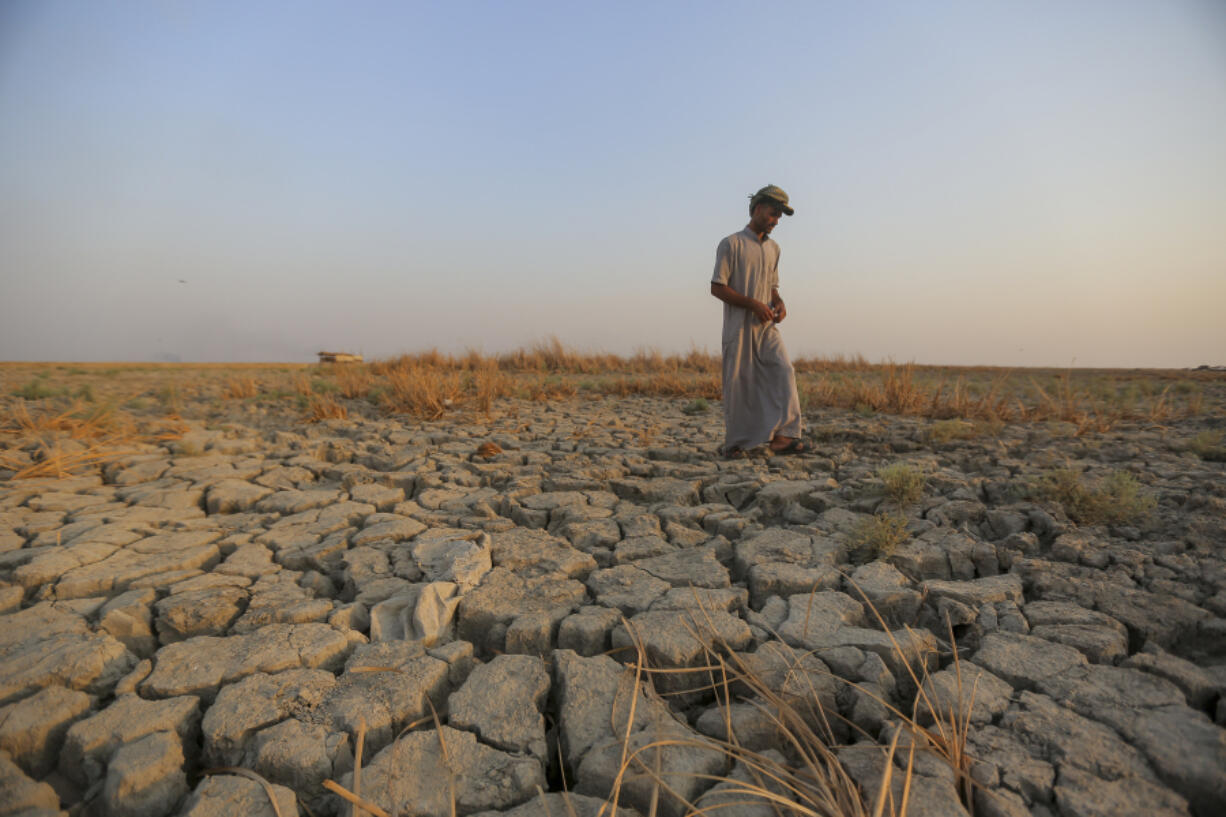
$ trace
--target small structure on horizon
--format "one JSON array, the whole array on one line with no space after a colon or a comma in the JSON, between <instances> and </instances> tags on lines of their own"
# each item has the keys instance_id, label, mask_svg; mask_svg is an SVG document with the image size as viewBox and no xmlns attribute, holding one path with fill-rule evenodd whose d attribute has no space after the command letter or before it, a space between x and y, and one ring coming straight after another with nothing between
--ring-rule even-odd
<instances>
[{"instance_id":1,"label":"small structure on horizon","mask_svg":"<svg viewBox=\"0 0 1226 817\"><path fill-rule=\"evenodd\" d=\"M320 351L318 354L320 363L363 363L363 355L340 352L332 352Z\"/></svg>"}]
</instances>

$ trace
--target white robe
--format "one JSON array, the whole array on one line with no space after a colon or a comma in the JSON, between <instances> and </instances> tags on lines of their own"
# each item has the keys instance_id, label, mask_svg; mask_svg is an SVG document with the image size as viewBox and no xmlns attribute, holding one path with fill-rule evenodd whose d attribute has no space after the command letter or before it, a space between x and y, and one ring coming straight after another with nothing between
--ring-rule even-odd
<instances>
[{"instance_id":1,"label":"white robe","mask_svg":"<svg viewBox=\"0 0 1226 817\"><path fill-rule=\"evenodd\" d=\"M724 449L748 449L767 443L776 436L799 437L802 429L800 407L793 370L776 323L762 323L750 310L724 303L722 342L722 391L726 433ZM769 304L772 289L778 287L779 246L772 240L759 241L754 231L747 228L722 240L718 246L712 282L726 285L738 293Z\"/></svg>"}]
</instances>

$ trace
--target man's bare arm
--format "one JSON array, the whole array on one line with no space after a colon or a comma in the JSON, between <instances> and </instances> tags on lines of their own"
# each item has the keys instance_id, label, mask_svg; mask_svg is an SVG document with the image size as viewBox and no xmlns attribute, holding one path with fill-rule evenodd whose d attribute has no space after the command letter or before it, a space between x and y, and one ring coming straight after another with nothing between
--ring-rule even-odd
<instances>
[{"instance_id":1,"label":"man's bare arm","mask_svg":"<svg viewBox=\"0 0 1226 817\"><path fill-rule=\"evenodd\" d=\"M753 313L763 322L769 322L775 319L770 307L765 303L741 294L724 284L711 282L711 294L720 300L733 306L748 310Z\"/></svg>"}]
</instances>

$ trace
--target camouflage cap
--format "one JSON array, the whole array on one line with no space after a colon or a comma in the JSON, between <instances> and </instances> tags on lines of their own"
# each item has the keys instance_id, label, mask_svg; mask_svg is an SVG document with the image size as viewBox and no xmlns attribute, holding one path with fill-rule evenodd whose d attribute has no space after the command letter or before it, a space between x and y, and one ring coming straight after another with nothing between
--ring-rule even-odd
<instances>
[{"instance_id":1,"label":"camouflage cap","mask_svg":"<svg viewBox=\"0 0 1226 817\"><path fill-rule=\"evenodd\" d=\"M789 198L787 193L779 187L775 185L767 185L759 190L751 196L751 208L763 200L769 200L778 205L786 215L791 216L794 214L794 210L789 204Z\"/></svg>"}]
</instances>

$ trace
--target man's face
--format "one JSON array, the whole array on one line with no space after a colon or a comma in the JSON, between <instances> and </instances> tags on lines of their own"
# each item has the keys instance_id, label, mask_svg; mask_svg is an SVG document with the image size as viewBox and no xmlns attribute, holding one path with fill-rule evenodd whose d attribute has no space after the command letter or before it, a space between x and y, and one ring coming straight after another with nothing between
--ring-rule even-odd
<instances>
[{"instance_id":1,"label":"man's face","mask_svg":"<svg viewBox=\"0 0 1226 817\"><path fill-rule=\"evenodd\" d=\"M779 221L782 214L781 207L767 202L761 202L754 208L751 218L750 226L753 231L762 235L769 235Z\"/></svg>"}]
</instances>

